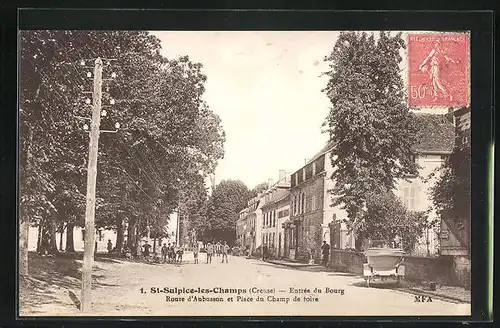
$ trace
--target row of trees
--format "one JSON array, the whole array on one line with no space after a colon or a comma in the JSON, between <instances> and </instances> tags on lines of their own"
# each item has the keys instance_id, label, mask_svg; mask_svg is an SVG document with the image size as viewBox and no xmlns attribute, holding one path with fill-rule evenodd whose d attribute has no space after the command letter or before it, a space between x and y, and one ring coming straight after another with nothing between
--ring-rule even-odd
<instances>
[{"instance_id":1,"label":"row of trees","mask_svg":"<svg viewBox=\"0 0 500 328\"><path fill-rule=\"evenodd\" d=\"M67 251L73 251L73 226L83 226L85 205L88 135L81 127L86 122L74 117L90 117L90 109L85 100L92 89L92 80L85 75L91 71L96 57L104 58L103 104L110 104L113 98L116 104L105 108L108 115L102 119L101 129L110 129L116 121L122 126L118 134L101 134L99 150L96 226L118 231L117 250L123 246L124 227L128 226L128 242L131 248L148 229L159 237L164 235L169 214L178 206L180 200L185 204L188 215L201 222L199 204L208 197L203 181L208 175L213 173L219 159L223 157L224 132L219 118L202 99L206 77L203 73L201 64L192 62L187 56L171 59L161 56L159 40L145 31L41 31L22 31L20 38L20 183L22 232L26 231L28 225L40 227L38 251L58 253L55 236L58 231L67 231ZM117 78L109 80L113 71ZM27 241L23 240L20 245L27 246Z\"/></svg>"},{"instance_id":2,"label":"row of trees","mask_svg":"<svg viewBox=\"0 0 500 328\"><path fill-rule=\"evenodd\" d=\"M204 204L195 219L189 221L191 229L197 236L198 240L224 240L233 245L236 238L235 230L239 212L246 207L249 200L268 188L268 183L260 183L251 190L240 180L222 180L215 188L210 196Z\"/></svg>"}]
</instances>

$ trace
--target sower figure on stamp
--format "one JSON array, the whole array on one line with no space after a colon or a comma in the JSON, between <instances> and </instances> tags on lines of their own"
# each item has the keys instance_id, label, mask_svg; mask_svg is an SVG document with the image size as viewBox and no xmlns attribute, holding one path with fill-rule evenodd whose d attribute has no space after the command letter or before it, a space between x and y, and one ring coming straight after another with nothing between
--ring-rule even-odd
<instances>
[{"instance_id":1,"label":"sower figure on stamp","mask_svg":"<svg viewBox=\"0 0 500 328\"><path fill-rule=\"evenodd\" d=\"M222 259L221 263L224 263L224 258L226 259L226 263L228 263L228 258L229 244L228 246L225 240L222 246Z\"/></svg>"},{"instance_id":2,"label":"sower figure on stamp","mask_svg":"<svg viewBox=\"0 0 500 328\"><path fill-rule=\"evenodd\" d=\"M323 245L321 246L322 252L322 263L326 268L328 265L330 249L330 245L325 241L323 241Z\"/></svg>"},{"instance_id":3,"label":"sower figure on stamp","mask_svg":"<svg viewBox=\"0 0 500 328\"><path fill-rule=\"evenodd\" d=\"M439 38L433 42L433 48L425 59L419 67L420 71L426 72L428 64L430 66L429 75L431 82L433 90L433 95L434 97L433 102L437 101L438 97L438 90L441 92L443 97L448 97L450 102L454 99L452 96L444 85L441 76L441 71L443 64L448 62L455 63L459 63L447 56L441 48Z\"/></svg>"}]
</instances>

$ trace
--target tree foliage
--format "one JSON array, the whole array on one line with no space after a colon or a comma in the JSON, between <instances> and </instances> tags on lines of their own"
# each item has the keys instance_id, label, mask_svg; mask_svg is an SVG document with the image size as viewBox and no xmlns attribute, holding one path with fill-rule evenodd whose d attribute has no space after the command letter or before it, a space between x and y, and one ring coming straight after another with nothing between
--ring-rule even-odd
<instances>
[{"instance_id":1,"label":"tree foliage","mask_svg":"<svg viewBox=\"0 0 500 328\"><path fill-rule=\"evenodd\" d=\"M384 194L393 191L397 180L417 173L418 168L412 157L412 147L416 142L417 126L413 115L405 103L405 92L399 64L403 61L399 51L406 47L400 33L393 35L387 32L381 32L376 39L374 34L362 32L341 32L330 55L324 58L330 64L330 70L324 74L330 78L324 91L331 102L331 109L324 126L330 137L330 142L334 145L331 161L335 170L331 178L336 182L332 192L333 198L333 206L339 205L347 211L349 220L347 222L351 230L361 217L369 196L373 193Z\"/></svg>"},{"instance_id":2,"label":"tree foliage","mask_svg":"<svg viewBox=\"0 0 500 328\"><path fill-rule=\"evenodd\" d=\"M215 170L218 160L223 157L224 132L219 118L202 99L206 77L201 64L192 62L187 56L169 60L160 54L160 41L149 33L141 31L52 31L21 31L20 56L21 202L32 224L69 223L82 226L84 221L88 136L81 127L86 122L74 117L90 117L91 110L84 100L91 95L84 93L93 90L92 81L86 74L93 71L94 59L98 57L104 58L103 79L103 104L108 116L101 118L101 130L113 130L115 121L122 126L117 134L100 133L97 189L96 226L104 228L123 229L128 223L138 235L149 229L161 233L169 214L179 205L181 185L196 183ZM31 164L25 163L28 146L32 152ZM28 134L33 131L33 142L29 143ZM113 71L116 75L116 79L110 79ZM110 105L111 99L116 99L115 105Z\"/></svg>"},{"instance_id":3,"label":"tree foliage","mask_svg":"<svg viewBox=\"0 0 500 328\"><path fill-rule=\"evenodd\" d=\"M206 238L211 239L223 239L233 244L235 237L236 222L240 211L246 207L247 203L251 196L250 192L246 185L240 180L222 180L215 188L208 201L207 216L208 225L206 234Z\"/></svg>"},{"instance_id":4,"label":"tree foliage","mask_svg":"<svg viewBox=\"0 0 500 328\"><path fill-rule=\"evenodd\" d=\"M452 153L445 162L433 175L437 176L436 183L432 186L430 195L436 212L441 216L445 216L454 220L460 225L464 219L470 218L471 206L471 152L470 143L466 142L460 144L455 147ZM466 134L471 134L466 132L462 132L457 136L460 140Z\"/></svg>"},{"instance_id":5,"label":"tree foliage","mask_svg":"<svg viewBox=\"0 0 500 328\"><path fill-rule=\"evenodd\" d=\"M373 241L381 241L388 244L394 243L394 246L403 248L408 253L412 251L426 224L427 220L426 216L424 212L415 212L407 210L399 198L391 192L379 193L368 193L368 195L362 221L356 230L358 238L363 239L370 239Z\"/></svg>"}]
</instances>

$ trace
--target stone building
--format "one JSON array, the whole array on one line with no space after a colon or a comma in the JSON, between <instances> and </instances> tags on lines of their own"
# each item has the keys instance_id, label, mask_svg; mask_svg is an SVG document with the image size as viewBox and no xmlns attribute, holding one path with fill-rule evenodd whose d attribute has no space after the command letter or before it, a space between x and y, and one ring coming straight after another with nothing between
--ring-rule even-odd
<instances>
[{"instance_id":1,"label":"stone building","mask_svg":"<svg viewBox=\"0 0 500 328\"><path fill-rule=\"evenodd\" d=\"M290 186L290 175L281 169L279 176L278 182L274 184L269 184L269 189L264 192L264 202L262 208L263 217L262 234L262 243L268 245L270 251L275 257L280 258L284 256L284 242L285 244L283 223L289 218L290 204L289 190Z\"/></svg>"},{"instance_id":2,"label":"stone building","mask_svg":"<svg viewBox=\"0 0 500 328\"><path fill-rule=\"evenodd\" d=\"M284 223L285 231L285 243L284 256L289 259L308 260L310 255L317 263L321 259L320 248L323 240L330 242L330 232L329 223L338 222L339 228L343 228L339 233L340 238L337 245L331 245L337 248L346 243L348 247L354 246L354 239L350 236L342 223L340 223L341 218L346 216L345 212L338 207L331 207L332 197L328 192L333 186L333 182L330 177L333 170L330 159L330 155L334 145L330 142L326 146L301 168L291 175L290 202L290 220Z\"/></svg>"}]
</instances>

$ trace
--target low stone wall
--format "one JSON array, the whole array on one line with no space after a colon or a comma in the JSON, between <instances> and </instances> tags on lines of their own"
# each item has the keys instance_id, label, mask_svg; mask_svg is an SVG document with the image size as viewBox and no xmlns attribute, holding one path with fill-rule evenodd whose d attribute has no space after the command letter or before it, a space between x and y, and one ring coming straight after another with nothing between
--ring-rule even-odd
<instances>
[{"instance_id":1,"label":"low stone wall","mask_svg":"<svg viewBox=\"0 0 500 328\"><path fill-rule=\"evenodd\" d=\"M408 256L404 256L405 272L405 279L411 281L433 281L443 285L460 286L470 289L470 262L466 259L458 258L450 256L430 257ZM362 275L363 265L366 261L364 254L360 252L337 250L332 250L330 260L330 267L339 271L352 273Z\"/></svg>"},{"instance_id":2,"label":"low stone wall","mask_svg":"<svg viewBox=\"0 0 500 328\"><path fill-rule=\"evenodd\" d=\"M335 269L342 272L348 272L357 274L362 275L363 271L363 263L365 263L365 257L363 253L351 251L336 250L332 250L330 257L330 266Z\"/></svg>"}]
</instances>

